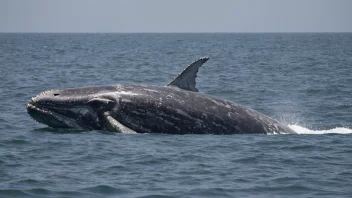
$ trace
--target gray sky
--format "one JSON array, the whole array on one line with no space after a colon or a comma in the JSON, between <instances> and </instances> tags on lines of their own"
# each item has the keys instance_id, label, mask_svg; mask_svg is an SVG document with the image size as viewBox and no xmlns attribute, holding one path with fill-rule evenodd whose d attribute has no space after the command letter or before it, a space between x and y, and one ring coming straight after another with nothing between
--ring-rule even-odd
<instances>
[{"instance_id":1,"label":"gray sky","mask_svg":"<svg viewBox=\"0 0 352 198\"><path fill-rule=\"evenodd\" d=\"M352 0L0 0L0 32L352 32Z\"/></svg>"}]
</instances>

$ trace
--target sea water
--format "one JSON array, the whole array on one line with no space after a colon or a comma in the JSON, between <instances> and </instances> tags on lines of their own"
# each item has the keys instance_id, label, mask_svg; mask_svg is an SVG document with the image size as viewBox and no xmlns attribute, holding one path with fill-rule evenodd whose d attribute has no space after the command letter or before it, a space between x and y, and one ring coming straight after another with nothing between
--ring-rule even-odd
<instances>
[{"instance_id":1,"label":"sea water","mask_svg":"<svg viewBox=\"0 0 352 198\"><path fill-rule=\"evenodd\" d=\"M271 197L352 197L352 34L348 33L218 34L28 34L2 33L0 40L0 197ZM197 86L200 92L229 100L259 111L284 123L297 132L297 135L178 135L156 134L122 134L99 131L80 131L49 128L32 120L25 110L29 99L45 90L87 86L112 85L120 83L142 83L163 86L169 82L190 63L204 55L211 59L200 68L197 79Z\"/></svg>"}]
</instances>

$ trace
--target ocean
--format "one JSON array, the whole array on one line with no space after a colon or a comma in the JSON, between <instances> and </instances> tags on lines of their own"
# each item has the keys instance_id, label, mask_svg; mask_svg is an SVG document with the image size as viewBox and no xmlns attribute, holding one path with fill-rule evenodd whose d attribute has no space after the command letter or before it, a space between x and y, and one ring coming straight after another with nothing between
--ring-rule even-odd
<instances>
[{"instance_id":1,"label":"ocean","mask_svg":"<svg viewBox=\"0 0 352 198\"><path fill-rule=\"evenodd\" d=\"M92 34L0 33L0 197L181 197L352 197L352 33L248 33L170 34L155 33L117 34ZM197 86L200 92L226 99L261 112L284 123L299 134L293 135L179 135L157 134L123 134L100 131L81 131L62 129L53 129L32 120L26 111L26 105L32 97L46 90L88 86L111 85L123 83L139 83L163 86L169 82L191 62L205 55L211 59L200 68L197 79Z\"/></svg>"}]
</instances>

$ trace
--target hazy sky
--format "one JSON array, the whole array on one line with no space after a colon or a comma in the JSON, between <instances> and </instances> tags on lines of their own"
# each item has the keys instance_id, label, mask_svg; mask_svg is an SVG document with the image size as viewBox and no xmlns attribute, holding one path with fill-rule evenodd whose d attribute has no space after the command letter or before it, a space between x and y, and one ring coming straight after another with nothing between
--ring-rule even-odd
<instances>
[{"instance_id":1,"label":"hazy sky","mask_svg":"<svg viewBox=\"0 0 352 198\"><path fill-rule=\"evenodd\" d=\"M352 0L0 0L0 32L352 32Z\"/></svg>"}]
</instances>

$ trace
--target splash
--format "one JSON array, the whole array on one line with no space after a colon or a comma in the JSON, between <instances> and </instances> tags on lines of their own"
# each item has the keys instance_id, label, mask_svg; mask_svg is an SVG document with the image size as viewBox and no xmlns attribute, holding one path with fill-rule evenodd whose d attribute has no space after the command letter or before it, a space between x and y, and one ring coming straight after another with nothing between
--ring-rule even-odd
<instances>
[{"instance_id":1,"label":"splash","mask_svg":"<svg viewBox=\"0 0 352 198\"><path fill-rule=\"evenodd\" d=\"M298 125L288 125L289 129L290 128L299 134L352 134L352 129L340 127L335 128L327 130L312 130L302 127Z\"/></svg>"}]
</instances>

